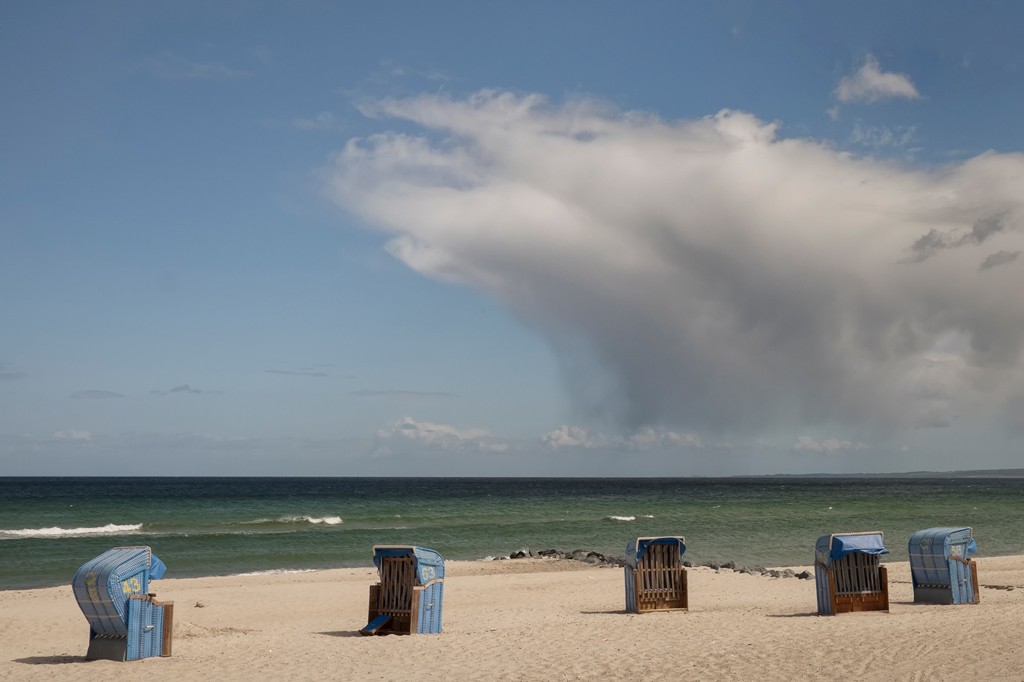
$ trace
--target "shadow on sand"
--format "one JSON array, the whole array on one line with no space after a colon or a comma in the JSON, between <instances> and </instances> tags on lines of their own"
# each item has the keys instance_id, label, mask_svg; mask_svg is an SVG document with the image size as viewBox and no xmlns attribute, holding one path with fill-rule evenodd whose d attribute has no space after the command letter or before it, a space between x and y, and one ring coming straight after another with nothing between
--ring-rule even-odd
<instances>
[{"instance_id":1,"label":"shadow on sand","mask_svg":"<svg viewBox=\"0 0 1024 682\"><path fill-rule=\"evenodd\" d=\"M14 662L32 665L55 665L92 662L86 660L84 656L78 656L61 655L57 656L37 656L14 659Z\"/></svg>"}]
</instances>

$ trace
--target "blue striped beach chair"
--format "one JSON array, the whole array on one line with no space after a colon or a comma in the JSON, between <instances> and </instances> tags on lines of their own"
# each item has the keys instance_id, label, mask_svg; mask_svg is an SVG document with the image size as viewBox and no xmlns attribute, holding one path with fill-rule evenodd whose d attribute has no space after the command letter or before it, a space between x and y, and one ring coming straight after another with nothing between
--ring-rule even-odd
<instances>
[{"instance_id":1,"label":"blue striped beach chair","mask_svg":"<svg viewBox=\"0 0 1024 682\"><path fill-rule=\"evenodd\" d=\"M889 594L886 568L879 563L879 556L888 552L883 543L883 532L839 533L818 537L815 553L815 572L818 613L824 615L858 611L889 611Z\"/></svg>"},{"instance_id":2,"label":"blue striped beach chair","mask_svg":"<svg viewBox=\"0 0 1024 682\"><path fill-rule=\"evenodd\" d=\"M374 563L378 570L380 582L370 587L368 625L359 632L364 635L441 633L444 567L444 560L438 552L420 547L408 546L374 546Z\"/></svg>"},{"instance_id":3,"label":"blue striped beach chair","mask_svg":"<svg viewBox=\"0 0 1024 682\"><path fill-rule=\"evenodd\" d=\"M150 581L162 577L167 567L152 553L149 546L114 548L84 564L76 573L72 582L72 588L78 604L90 625L90 637L86 660L103 659L122 661L171 655L173 624L173 602L158 602L149 591Z\"/></svg>"},{"instance_id":4,"label":"blue striped beach chair","mask_svg":"<svg viewBox=\"0 0 1024 682\"><path fill-rule=\"evenodd\" d=\"M688 610L688 595L686 571L681 562L685 548L685 538L681 536L638 538L627 544L625 574L626 611L640 614L658 611Z\"/></svg>"},{"instance_id":5,"label":"blue striped beach chair","mask_svg":"<svg viewBox=\"0 0 1024 682\"><path fill-rule=\"evenodd\" d=\"M971 527L938 527L917 531L911 536L908 545L915 603L956 604L979 603L980 599L976 562L969 559L968 555L977 551Z\"/></svg>"}]
</instances>

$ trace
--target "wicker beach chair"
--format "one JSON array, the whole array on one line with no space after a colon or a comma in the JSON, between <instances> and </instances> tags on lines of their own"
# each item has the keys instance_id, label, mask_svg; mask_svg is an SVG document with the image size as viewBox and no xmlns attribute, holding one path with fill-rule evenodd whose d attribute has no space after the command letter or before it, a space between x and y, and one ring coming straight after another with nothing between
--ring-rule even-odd
<instances>
[{"instance_id":1,"label":"wicker beach chair","mask_svg":"<svg viewBox=\"0 0 1024 682\"><path fill-rule=\"evenodd\" d=\"M444 561L440 554L432 550L413 546L375 546L373 560L378 570L380 582L370 587L368 625L359 632L364 635L391 634L441 633L444 566Z\"/></svg>"},{"instance_id":2,"label":"wicker beach chair","mask_svg":"<svg viewBox=\"0 0 1024 682\"><path fill-rule=\"evenodd\" d=\"M171 655L173 623L173 602L158 602L149 591L149 581L160 578L166 569L162 562L152 554L148 546L114 548L84 564L73 577L72 588L78 604L90 625L90 636L86 659L104 659L122 661Z\"/></svg>"},{"instance_id":3,"label":"wicker beach chair","mask_svg":"<svg viewBox=\"0 0 1024 682\"><path fill-rule=\"evenodd\" d=\"M882 532L842 533L823 536L816 541L815 567L818 614L828 615L856 611L889 611L889 599L886 567L879 565L879 555L889 552L884 546Z\"/></svg>"},{"instance_id":4,"label":"wicker beach chair","mask_svg":"<svg viewBox=\"0 0 1024 682\"><path fill-rule=\"evenodd\" d=\"M940 527L917 531L910 538L908 548L914 593L914 601L939 604L954 604L979 603L980 599L976 562L967 557L977 550L971 527Z\"/></svg>"},{"instance_id":5,"label":"wicker beach chair","mask_svg":"<svg viewBox=\"0 0 1024 682\"><path fill-rule=\"evenodd\" d=\"M627 545L625 575L626 611L637 613L646 613L658 611L688 610L688 596L686 571L681 562L685 547L685 540L682 536L636 538Z\"/></svg>"}]
</instances>

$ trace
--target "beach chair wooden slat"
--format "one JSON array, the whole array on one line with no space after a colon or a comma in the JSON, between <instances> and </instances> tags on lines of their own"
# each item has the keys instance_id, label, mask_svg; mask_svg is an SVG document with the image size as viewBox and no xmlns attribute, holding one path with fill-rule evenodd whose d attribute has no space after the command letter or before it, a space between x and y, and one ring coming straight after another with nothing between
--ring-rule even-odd
<instances>
[{"instance_id":1,"label":"beach chair wooden slat","mask_svg":"<svg viewBox=\"0 0 1024 682\"><path fill-rule=\"evenodd\" d=\"M889 610L887 572L880 564L878 549L885 551L881 544L881 533L838 534L819 538L816 547L815 574L817 587L816 591L819 613L830 614L852 611ZM837 537L845 537L849 535L879 535L877 541L861 541L851 547L849 541L842 546L844 551L839 554L839 558L832 558L833 542Z\"/></svg>"},{"instance_id":2,"label":"beach chair wooden slat","mask_svg":"<svg viewBox=\"0 0 1024 682\"><path fill-rule=\"evenodd\" d=\"M635 559L635 564L625 566L627 610L640 613L653 611L685 609L687 605L685 569L681 566L681 538L639 538L636 542L655 540L643 546L643 555ZM635 544L632 542L626 553L633 551Z\"/></svg>"}]
</instances>

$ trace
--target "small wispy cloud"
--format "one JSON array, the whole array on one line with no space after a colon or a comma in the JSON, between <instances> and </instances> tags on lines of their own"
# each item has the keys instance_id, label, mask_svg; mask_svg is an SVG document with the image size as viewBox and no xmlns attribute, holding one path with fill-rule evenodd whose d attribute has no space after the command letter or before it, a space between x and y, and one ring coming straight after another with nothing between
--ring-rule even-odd
<instances>
[{"instance_id":1,"label":"small wispy cloud","mask_svg":"<svg viewBox=\"0 0 1024 682\"><path fill-rule=\"evenodd\" d=\"M26 372L20 371L9 371L9 365L5 363L0 363L0 381L12 381L26 378L28 376Z\"/></svg>"},{"instance_id":2,"label":"small wispy cloud","mask_svg":"<svg viewBox=\"0 0 1024 682\"><path fill-rule=\"evenodd\" d=\"M196 388L191 387L189 384L183 384L166 391L162 390L154 390L150 392L153 394L159 395L180 394L218 394L222 391L206 391Z\"/></svg>"},{"instance_id":3,"label":"small wispy cloud","mask_svg":"<svg viewBox=\"0 0 1024 682\"><path fill-rule=\"evenodd\" d=\"M300 376L317 377L323 378L329 376L326 372L310 370L290 370L268 369L264 372L276 374Z\"/></svg>"},{"instance_id":4,"label":"small wispy cloud","mask_svg":"<svg viewBox=\"0 0 1024 682\"><path fill-rule=\"evenodd\" d=\"M508 444L494 439L488 431L481 429L461 429L450 425L416 421L407 416L386 429L378 430L371 455L389 455L396 451L405 452L448 450L487 452L506 452L509 448Z\"/></svg>"},{"instance_id":5,"label":"small wispy cloud","mask_svg":"<svg viewBox=\"0 0 1024 682\"><path fill-rule=\"evenodd\" d=\"M983 260L980 266L980 270L983 271L1004 265L1010 264L1016 261L1020 255L1022 251L1008 251L1003 250L990 255Z\"/></svg>"},{"instance_id":6,"label":"small wispy cloud","mask_svg":"<svg viewBox=\"0 0 1024 682\"><path fill-rule=\"evenodd\" d=\"M291 126L299 130L310 131L321 131L340 130L345 127L345 121L334 113L329 111L324 111L308 118L297 117L292 119Z\"/></svg>"},{"instance_id":7,"label":"small wispy cloud","mask_svg":"<svg viewBox=\"0 0 1024 682\"><path fill-rule=\"evenodd\" d=\"M995 234L1006 231L1009 212L1003 211L975 221L970 229L958 231L940 231L933 228L914 242L910 248L911 256L902 262L911 263L919 263L935 255L941 251L971 245L979 245ZM1007 252L999 252L1007 255L1001 256L997 253L985 260L994 259L988 268L1015 261L1017 256ZM987 269L983 261L981 269Z\"/></svg>"},{"instance_id":8,"label":"small wispy cloud","mask_svg":"<svg viewBox=\"0 0 1024 682\"><path fill-rule=\"evenodd\" d=\"M219 62L206 62L194 61L172 52L166 52L158 56L145 59L139 63L139 69L155 77L167 80L236 81L253 76L250 71L234 68Z\"/></svg>"},{"instance_id":9,"label":"small wispy cloud","mask_svg":"<svg viewBox=\"0 0 1024 682\"><path fill-rule=\"evenodd\" d=\"M700 438L692 434L663 430L656 430L651 427L642 428L628 437L619 435L609 435L601 433L591 434L581 426L564 426L541 436L541 443L552 450L563 448L647 450L685 448L702 448L703 444Z\"/></svg>"},{"instance_id":10,"label":"small wispy cloud","mask_svg":"<svg viewBox=\"0 0 1024 682\"><path fill-rule=\"evenodd\" d=\"M91 432L87 431L81 431L73 429L55 432L52 436L55 440L77 441L86 440L91 440Z\"/></svg>"},{"instance_id":11,"label":"small wispy cloud","mask_svg":"<svg viewBox=\"0 0 1024 682\"><path fill-rule=\"evenodd\" d=\"M814 452L822 452L828 454L844 451L858 451L869 449L869 446L863 443L856 443L846 440L841 441L835 438L829 438L819 442L808 436L799 436L793 447L794 450L798 450Z\"/></svg>"},{"instance_id":12,"label":"small wispy cloud","mask_svg":"<svg viewBox=\"0 0 1024 682\"><path fill-rule=\"evenodd\" d=\"M854 75L843 77L835 91L836 97L843 103L858 102L872 103L883 100L893 98L920 99L920 95L909 76L905 74L881 71L878 59L874 55L868 54L863 65Z\"/></svg>"},{"instance_id":13,"label":"small wispy cloud","mask_svg":"<svg viewBox=\"0 0 1024 682\"><path fill-rule=\"evenodd\" d=\"M884 126L865 126L859 120L854 126L850 139L851 143L878 149L885 147L903 148L912 141L917 129L917 125L892 127Z\"/></svg>"},{"instance_id":14,"label":"small wispy cloud","mask_svg":"<svg viewBox=\"0 0 1024 682\"><path fill-rule=\"evenodd\" d=\"M359 397L376 398L405 401L429 399L449 399L460 398L457 394L446 392L430 392L406 390L377 390L364 389L355 391L351 394Z\"/></svg>"},{"instance_id":15,"label":"small wispy cloud","mask_svg":"<svg viewBox=\"0 0 1024 682\"><path fill-rule=\"evenodd\" d=\"M92 400L99 400L123 398L128 397L126 396L115 392L100 390L87 390L85 391L81 391L71 394L71 399Z\"/></svg>"}]
</instances>

